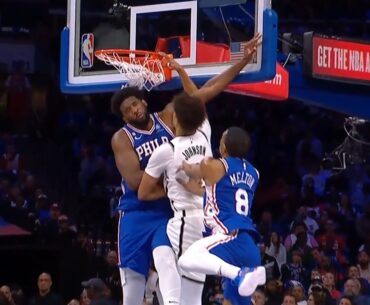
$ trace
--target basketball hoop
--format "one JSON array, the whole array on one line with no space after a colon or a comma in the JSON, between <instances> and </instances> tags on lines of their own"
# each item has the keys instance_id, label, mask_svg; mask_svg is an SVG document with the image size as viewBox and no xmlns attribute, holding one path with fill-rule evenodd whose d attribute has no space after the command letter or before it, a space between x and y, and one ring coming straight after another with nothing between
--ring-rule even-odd
<instances>
[{"instance_id":1,"label":"basketball hoop","mask_svg":"<svg viewBox=\"0 0 370 305\"><path fill-rule=\"evenodd\" d=\"M171 79L171 70L168 66L168 58L166 58L166 54L162 55L162 53L138 50L116 49L103 49L95 52L95 56L106 64L115 67L127 80L127 86L136 86L141 89L144 88L148 91L166 81Z\"/></svg>"}]
</instances>

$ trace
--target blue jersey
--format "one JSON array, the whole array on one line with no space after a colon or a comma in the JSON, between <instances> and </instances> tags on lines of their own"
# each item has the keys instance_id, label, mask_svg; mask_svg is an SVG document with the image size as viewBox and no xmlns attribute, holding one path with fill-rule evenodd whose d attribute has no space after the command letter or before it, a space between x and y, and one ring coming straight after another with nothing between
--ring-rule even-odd
<instances>
[{"instance_id":1,"label":"blue jersey","mask_svg":"<svg viewBox=\"0 0 370 305\"><path fill-rule=\"evenodd\" d=\"M256 229L250 216L250 212L252 205L255 192L259 179L259 174L255 167L243 159L228 157L221 160L225 168L226 172L219 182L212 186L206 186L205 211L206 219L212 219L212 225L216 226L226 234L234 230L241 229L256 232Z\"/></svg>"},{"instance_id":2,"label":"blue jersey","mask_svg":"<svg viewBox=\"0 0 370 305\"><path fill-rule=\"evenodd\" d=\"M147 131L138 129L127 123L123 128L131 142L133 148L137 154L140 164L141 170L144 170L148 162L151 155L155 149L161 145L170 141L174 136L172 132L159 117L160 116L156 113L149 115L153 123L151 130ZM130 189L124 179L122 179L122 187L123 195L120 199L118 209L126 211L135 210L159 210L163 209L163 211L171 213L170 205L168 199L162 199L150 202L143 202L138 199L137 192Z\"/></svg>"}]
</instances>

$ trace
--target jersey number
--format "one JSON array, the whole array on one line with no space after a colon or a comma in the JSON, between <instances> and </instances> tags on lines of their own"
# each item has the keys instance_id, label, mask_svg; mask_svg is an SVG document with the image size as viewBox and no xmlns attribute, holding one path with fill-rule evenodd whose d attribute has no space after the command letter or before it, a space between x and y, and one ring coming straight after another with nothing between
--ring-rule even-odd
<instances>
[{"instance_id":1,"label":"jersey number","mask_svg":"<svg viewBox=\"0 0 370 305\"><path fill-rule=\"evenodd\" d=\"M248 192L243 189L239 188L236 192L235 194L236 208L236 212L244 216L248 216L249 210Z\"/></svg>"}]
</instances>

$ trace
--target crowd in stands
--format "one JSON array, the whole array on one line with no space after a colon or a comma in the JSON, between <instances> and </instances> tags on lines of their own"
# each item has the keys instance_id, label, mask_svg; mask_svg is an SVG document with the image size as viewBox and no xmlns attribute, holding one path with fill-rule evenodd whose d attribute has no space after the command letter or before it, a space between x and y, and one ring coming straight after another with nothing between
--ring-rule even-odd
<instances>
[{"instance_id":1,"label":"crowd in stands","mask_svg":"<svg viewBox=\"0 0 370 305\"><path fill-rule=\"evenodd\" d=\"M321 167L320 162L326 151L330 151L343 140L342 126L345 116L292 102L275 103L224 93L209 104L208 111L213 133L212 143L216 155L218 140L223 130L232 125L243 126L252 136L253 148L248 159L260 169L261 179L252 210L254 219L261 235L260 247L263 263L267 271L267 284L256 292L255 297L263 304L290 304L286 292L293 296L298 304L320 300L329 305L341 301L343 296L349 297L346 301L356 305L369 305L370 285L370 261L369 257L370 237L370 179L368 165L356 164L341 172L335 172ZM60 156L52 166L56 176L60 165L68 166L69 177L79 185L73 207L63 196L50 198L48 192L52 192L42 176L33 175L27 163L33 164L26 143L32 142L35 134L16 136L3 132L1 138L1 186L0 191L2 216L32 232L36 244L60 250L58 277L58 290L65 303L80 296L82 289L81 282L97 275L108 284L110 295L119 301L121 291L120 287L115 240L115 207L120 196L119 177L115 170L109 139L121 123L109 113L109 95L69 98L54 124L55 133L48 137L70 154ZM204 293L204 304L221 304L223 298L221 281L217 278L209 277ZM156 92L147 96L151 110L160 109L170 98L171 93ZM226 114L223 109L230 109Z\"/></svg>"},{"instance_id":2,"label":"crowd in stands","mask_svg":"<svg viewBox=\"0 0 370 305\"><path fill-rule=\"evenodd\" d=\"M119 177L109 143L112 135L123 123L109 113L109 95L64 96L59 92L56 75L59 53L59 33L66 19L48 15L47 8L56 5L57 1L45 5L44 10L39 10L39 4L34 5L42 16L38 22L28 24L36 42L38 62L34 70L41 75L23 75L21 65L15 65L13 74L1 75L0 94L0 216L30 232L28 248L46 249L54 255L49 264L43 265L43 255L35 265L27 264L27 268L11 274L3 271L16 269L19 262L12 260L4 261L0 273L0 304L24 305L53 304L93 304L95 298L118 303L121 298L121 286L117 264L116 237L117 216L115 208L121 194ZM329 152L343 140L343 115L293 102L276 103L224 93L209 104L208 111L212 129L212 144L216 155L218 141L224 129L232 125L242 126L252 135L253 148L248 158L260 171L261 179L252 212L261 236L259 244L263 263L267 270L267 283L253 294L254 305L335 305L370 305L370 171L368 163L353 165L343 172L334 172L319 166L325 152ZM280 30L301 33L310 29L309 20L319 18L334 20L336 15L365 21L370 7L368 0L344 1L285 1L273 3L282 19L302 19L302 27L297 27L295 23L285 23ZM332 34L369 37L368 24L334 23L320 30ZM215 277L208 277L203 294L203 304L219 305L223 302L222 281ZM147 96L151 110L160 110L171 98L172 92L154 92ZM148 305L153 296L149 288L146 294ZM26 273L33 275L31 281L25 281ZM0 252L9 251L2 242ZM51 27L46 26L47 21L53 20ZM58 1L64 6L66 1Z\"/></svg>"}]
</instances>

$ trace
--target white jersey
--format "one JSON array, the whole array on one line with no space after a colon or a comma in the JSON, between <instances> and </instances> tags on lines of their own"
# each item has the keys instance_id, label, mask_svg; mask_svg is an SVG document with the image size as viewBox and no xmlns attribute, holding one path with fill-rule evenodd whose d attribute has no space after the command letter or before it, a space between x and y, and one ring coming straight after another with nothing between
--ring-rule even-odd
<instances>
[{"instance_id":1,"label":"white jersey","mask_svg":"<svg viewBox=\"0 0 370 305\"><path fill-rule=\"evenodd\" d=\"M146 173L153 177L157 178L164 174L164 183L167 190L167 195L170 200L172 208L175 212L184 210L203 209L203 197L195 195L185 190L181 184L177 182L176 178L186 179L186 175L182 172L178 172L179 167L181 166L183 161L194 164L195 163L199 163L206 157L212 157L212 151L210 143L211 130L209 122L206 118L203 124L196 133L190 136L179 136L174 138L170 143L166 143L157 148L152 155L145 170Z\"/></svg>"}]
</instances>

